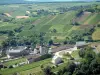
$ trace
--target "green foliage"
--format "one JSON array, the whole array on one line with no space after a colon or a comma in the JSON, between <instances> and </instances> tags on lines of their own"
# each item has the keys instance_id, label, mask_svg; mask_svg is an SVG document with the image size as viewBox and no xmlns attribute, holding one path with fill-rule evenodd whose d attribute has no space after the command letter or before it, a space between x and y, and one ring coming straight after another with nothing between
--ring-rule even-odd
<instances>
[{"instance_id":1,"label":"green foliage","mask_svg":"<svg viewBox=\"0 0 100 75\"><path fill-rule=\"evenodd\" d=\"M68 66L64 68L63 69L58 71L57 75L62 75L67 73L68 75L72 75L76 67L77 66L73 63L69 63L71 64L68 64Z\"/></svg>"},{"instance_id":2,"label":"green foliage","mask_svg":"<svg viewBox=\"0 0 100 75\"><path fill-rule=\"evenodd\" d=\"M79 52L79 56L83 58L85 55L85 51L84 50L80 50Z\"/></svg>"},{"instance_id":3,"label":"green foliage","mask_svg":"<svg viewBox=\"0 0 100 75\"><path fill-rule=\"evenodd\" d=\"M49 45L53 45L53 40L50 40L49 43Z\"/></svg>"},{"instance_id":4,"label":"green foliage","mask_svg":"<svg viewBox=\"0 0 100 75\"><path fill-rule=\"evenodd\" d=\"M92 41L92 38L91 39L89 38L93 36L92 35L92 34L95 30L95 27L94 27L90 26L92 27L82 29L74 30L73 29L69 35L71 38L71 40L78 41L82 41L86 39L83 37L88 36L89 39L85 41Z\"/></svg>"},{"instance_id":5,"label":"green foliage","mask_svg":"<svg viewBox=\"0 0 100 75\"><path fill-rule=\"evenodd\" d=\"M56 75L51 71L51 67L47 66L43 71L44 71L44 75Z\"/></svg>"}]
</instances>

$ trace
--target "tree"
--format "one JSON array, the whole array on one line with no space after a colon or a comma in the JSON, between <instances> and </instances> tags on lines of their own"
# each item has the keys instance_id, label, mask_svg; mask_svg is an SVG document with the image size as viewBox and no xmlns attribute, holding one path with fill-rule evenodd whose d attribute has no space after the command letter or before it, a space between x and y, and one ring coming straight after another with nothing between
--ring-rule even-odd
<instances>
[{"instance_id":1,"label":"tree","mask_svg":"<svg viewBox=\"0 0 100 75\"><path fill-rule=\"evenodd\" d=\"M47 66L43 71L44 71L45 75L53 75L55 74L51 71L51 67Z\"/></svg>"},{"instance_id":2,"label":"tree","mask_svg":"<svg viewBox=\"0 0 100 75\"><path fill-rule=\"evenodd\" d=\"M73 62L69 64L67 68L67 71L71 73L72 75L76 67L76 66Z\"/></svg>"},{"instance_id":3,"label":"tree","mask_svg":"<svg viewBox=\"0 0 100 75\"><path fill-rule=\"evenodd\" d=\"M14 36L14 32L13 31L9 31L8 34L8 36Z\"/></svg>"},{"instance_id":4,"label":"tree","mask_svg":"<svg viewBox=\"0 0 100 75\"><path fill-rule=\"evenodd\" d=\"M50 40L49 43L50 46L53 45L53 40Z\"/></svg>"},{"instance_id":5,"label":"tree","mask_svg":"<svg viewBox=\"0 0 100 75\"><path fill-rule=\"evenodd\" d=\"M57 30L55 29L52 30L54 31L52 32L57 33Z\"/></svg>"},{"instance_id":6,"label":"tree","mask_svg":"<svg viewBox=\"0 0 100 75\"><path fill-rule=\"evenodd\" d=\"M75 70L75 71L73 75L85 75L85 73L81 70Z\"/></svg>"},{"instance_id":7,"label":"tree","mask_svg":"<svg viewBox=\"0 0 100 75\"><path fill-rule=\"evenodd\" d=\"M79 56L83 58L85 55L85 51L84 50L80 50L79 52Z\"/></svg>"},{"instance_id":8,"label":"tree","mask_svg":"<svg viewBox=\"0 0 100 75\"><path fill-rule=\"evenodd\" d=\"M97 27L100 27L100 24L98 24Z\"/></svg>"},{"instance_id":9,"label":"tree","mask_svg":"<svg viewBox=\"0 0 100 75\"><path fill-rule=\"evenodd\" d=\"M10 69L14 67L12 66L11 64L9 67Z\"/></svg>"},{"instance_id":10,"label":"tree","mask_svg":"<svg viewBox=\"0 0 100 75\"><path fill-rule=\"evenodd\" d=\"M7 40L6 40L2 42L1 45L2 49L6 49L7 47L8 45L9 47L9 44Z\"/></svg>"},{"instance_id":11,"label":"tree","mask_svg":"<svg viewBox=\"0 0 100 75\"><path fill-rule=\"evenodd\" d=\"M97 3L94 7L95 11L96 13L98 8L98 7Z\"/></svg>"}]
</instances>

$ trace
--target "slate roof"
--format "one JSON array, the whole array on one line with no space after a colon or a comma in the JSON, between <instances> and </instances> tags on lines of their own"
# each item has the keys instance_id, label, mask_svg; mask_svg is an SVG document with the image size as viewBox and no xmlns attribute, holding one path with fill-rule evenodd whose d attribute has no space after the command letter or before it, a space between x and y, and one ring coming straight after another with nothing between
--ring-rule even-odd
<instances>
[{"instance_id":1,"label":"slate roof","mask_svg":"<svg viewBox=\"0 0 100 75\"><path fill-rule=\"evenodd\" d=\"M83 46L87 44L85 41L78 41L80 42L76 42L76 46Z\"/></svg>"},{"instance_id":2,"label":"slate roof","mask_svg":"<svg viewBox=\"0 0 100 75\"><path fill-rule=\"evenodd\" d=\"M55 53L59 51L65 50L71 48L72 48L76 45L65 45L55 48L52 49L52 52Z\"/></svg>"}]
</instances>

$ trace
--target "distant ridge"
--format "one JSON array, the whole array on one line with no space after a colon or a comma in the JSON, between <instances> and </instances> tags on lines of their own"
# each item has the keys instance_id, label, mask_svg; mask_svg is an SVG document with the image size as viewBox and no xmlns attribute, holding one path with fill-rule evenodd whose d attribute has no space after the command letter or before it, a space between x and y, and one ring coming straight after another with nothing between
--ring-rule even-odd
<instances>
[{"instance_id":1,"label":"distant ridge","mask_svg":"<svg viewBox=\"0 0 100 75\"><path fill-rule=\"evenodd\" d=\"M100 0L81 0L69 1L64 1L60 0L62 1L58 0L60 1L54 0L40 0L36 1L26 0L0 0L0 4L26 4L30 3L28 4L32 3L45 2L89 2L93 1L100 2Z\"/></svg>"}]
</instances>

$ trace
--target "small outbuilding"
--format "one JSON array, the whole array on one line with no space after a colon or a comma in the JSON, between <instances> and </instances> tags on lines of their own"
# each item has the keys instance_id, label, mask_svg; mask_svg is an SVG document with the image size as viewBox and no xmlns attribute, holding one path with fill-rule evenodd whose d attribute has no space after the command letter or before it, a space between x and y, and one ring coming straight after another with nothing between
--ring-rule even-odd
<instances>
[{"instance_id":1,"label":"small outbuilding","mask_svg":"<svg viewBox=\"0 0 100 75\"><path fill-rule=\"evenodd\" d=\"M56 65L62 63L62 61L63 61L61 57L55 56L52 58L52 63Z\"/></svg>"},{"instance_id":2,"label":"small outbuilding","mask_svg":"<svg viewBox=\"0 0 100 75\"><path fill-rule=\"evenodd\" d=\"M76 47L78 48L82 48L86 46L88 45L86 44L89 44L84 41L78 41L80 42L76 42Z\"/></svg>"}]
</instances>

